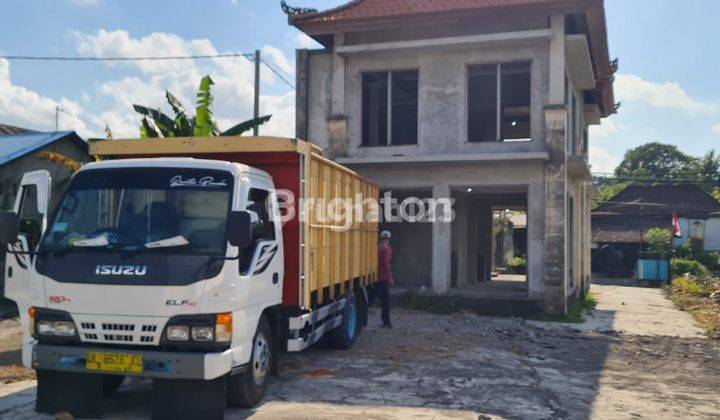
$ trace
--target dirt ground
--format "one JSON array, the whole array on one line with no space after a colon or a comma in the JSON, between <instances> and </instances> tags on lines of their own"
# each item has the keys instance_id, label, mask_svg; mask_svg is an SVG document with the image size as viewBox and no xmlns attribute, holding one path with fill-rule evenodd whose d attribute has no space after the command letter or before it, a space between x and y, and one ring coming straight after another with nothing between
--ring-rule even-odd
<instances>
[{"instance_id":1,"label":"dirt ground","mask_svg":"<svg viewBox=\"0 0 720 420\"><path fill-rule=\"evenodd\" d=\"M552 419L559 418L720 418L720 342L697 335L669 336L661 329L648 336L639 335L621 325L642 326L642 322L656 322L651 317L641 316L635 322L620 301L615 309L598 309L616 312L615 319L625 319L616 332L611 321L593 329L587 323L576 326L506 318L483 317L472 314L439 315L400 309L393 310L393 330L379 328L379 313L373 308L370 324L352 350L343 352L320 347L283 357L280 377L274 379L265 402L253 410L227 409L228 418L294 419L299 418L512 418ZM141 418L150 415L150 381L127 381L117 396L106 401L107 418ZM0 386L0 417L41 418L33 413L34 381L21 381ZM600 287L597 294L601 305L611 300ZM2 331L19 330L6 322ZM644 295L643 288L626 292ZM0 342L12 339L5 333ZM682 329L674 320L670 325ZM685 318L689 329L692 323Z\"/></svg>"}]
</instances>

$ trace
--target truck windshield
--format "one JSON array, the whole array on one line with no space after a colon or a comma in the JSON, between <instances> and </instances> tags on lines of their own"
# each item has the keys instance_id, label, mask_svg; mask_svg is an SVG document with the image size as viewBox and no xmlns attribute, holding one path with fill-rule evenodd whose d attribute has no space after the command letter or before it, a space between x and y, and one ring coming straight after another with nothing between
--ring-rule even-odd
<instances>
[{"instance_id":1,"label":"truck windshield","mask_svg":"<svg viewBox=\"0 0 720 420\"><path fill-rule=\"evenodd\" d=\"M73 180L55 212L53 219L41 246L41 251L66 252L77 250L110 249L122 252L186 252L216 254L224 254L226 245L226 218L230 208L233 178L230 173L218 170L157 168L90 169L79 173Z\"/></svg>"}]
</instances>

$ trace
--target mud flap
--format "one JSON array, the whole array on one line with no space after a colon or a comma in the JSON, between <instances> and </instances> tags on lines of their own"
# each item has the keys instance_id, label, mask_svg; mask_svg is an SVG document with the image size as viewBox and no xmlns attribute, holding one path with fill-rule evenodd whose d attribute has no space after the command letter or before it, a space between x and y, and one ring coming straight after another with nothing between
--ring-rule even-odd
<instances>
[{"instance_id":1,"label":"mud flap","mask_svg":"<svg viewBox=\"0 0 720 420\"><path fill-rule=\"evenodd\" d=\"M226 376L221 377L210 381L200 380L174 379L154 379L153 384L152 419L201 419L206 420L223 419L226 405Z\"/></svg>"},{"instance_id":2,"label":"mud flap","mask_svg":"<svg viewBox=\"0 0 720 420\"><path fill-rule=\"evenodd\" d=\"M97 418L102 416L103 393L103 380L101 375L38 369L37 374L37 388L36 411L40 413L55 415L59 413L71 413L74 417Z\"/></svg>"}]
</instances>

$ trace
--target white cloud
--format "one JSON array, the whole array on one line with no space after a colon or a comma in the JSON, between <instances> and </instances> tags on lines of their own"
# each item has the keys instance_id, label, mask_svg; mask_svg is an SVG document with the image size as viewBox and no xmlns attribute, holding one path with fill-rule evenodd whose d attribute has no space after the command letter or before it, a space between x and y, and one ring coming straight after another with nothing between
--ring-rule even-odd
<instances>
[{"instance_id":1,"label":"white cloud","mask_svg":"<svg viewBox=\"0 0 720 420\"><path fill-rule=\"evenodd\" d=\"M254 64L245 58L216 58L204 60L186 60L107 62L111 66L122 66L138 70L141 74L98 83L98 95L112 99L113 106L99 115L101 126L108 122L115 133L115 138L124 137L126 133L136 134L141 117L133 111L132 104L141 104L171 112L165 100L165 91L169 90L182 101L189 113L193 112L198 84L203 75L209 74L215 83L212 89L214 99L213 112L220 129L225 129L252 116L252 100L254 89ZM152 33L143 37L134 38L125 30L101 30L91 34L75 33L78 54L89 56L141 56L219 54L208 39L187 40L170 33ZM261 96L261 114L274 114L271 122L260 127L263 134L294 136L294 92ZM263 54L285 72L294 74L294 67L282 51L266 44L261 50ZM264 86L277 84L278 79L263 65L261 77ZM279 85L282 90L286 85Z\"/></svg>"},{"instance_id":2,"label":"white cloud","mask_svg":"<svg viewBox=\"0 0 720 420\"><path fill-rule=\"evenodd\" d=\"M320 44L314 40L314 39L302 32L301 32L296 35L294 39L295 45L299 48L304 48L309 49L316 48L320 47Z\"/></svg>"},{"instance_id":3,"label":"white cloud","mask_svg":"<svg viewBox=\"0 0 720 420\"><path fill-rule=\"evenodd\" d=\"M295 71L294 67L285 56L282 51L275 47L266 45L262 48L261 53L270 58L271 62L273 62L279 66L283 71L291 75L295 75Z\"/></svg>"},{"instance_id":4,"label":"white cloud","mask_svg":"<svg viewBox=\"0 0 720 420\"><path fill-rule=\"evenodd\" d=\"M77 5L83 6L90 5L95 5L99 3L99 0L73 0L71 1Z\"/></svg>"},{"instance_id":5,"label":"white cloud","mask_svg":"<svg viewBox=\"0 0 720 420\"><path fill-rule=\"evenodd\" d=\"M593 172L608 173L613 172L614 170L620 162L619 158L610 154L607 150L598 147L592 146L589 149L589 155L591 167Z\"/></svg>"},{"instance_id":6,"label":"white cloud","mask_svg":"<svg viewBox=\"0 0 720 420\"><path fill-rule=\"evenodd\" d=\"M720 104L704 102L692 98L678 83L674 82L655 83L647 81L638 76L630 74L620 74L616 76L615 87L616 93L619 100L631 102L636 101L643 102L654 107L663 108L675 109L690 113L703 113L703 114L720 112Z\"/></svg>"},{"instance_id":7,"label":"white cloud","mask_svg":"<svg viewBox=\"0 0 720 420\"><path fill-rule=\"evenodd\" d=\"M53 99L11 82L9 61L0 59L0 121L29 128L48 131L54 129L55 109L58 105L68 113L60 113L60 129L74 130L84 137L104 137L103 128L109 124L115 138L136 137L141 118L132 108L132 104L141 104L171 112L165 100L165 91L169 90L181 100L190 114L194 113L197 87L201 78L208 73L215 83L212 90L214 98L213 111L219 127L224 129L252 117L254 82L254 64L245 58L240 57L228 59L218 58L199 60L106 62L108 66L121 67L128 70L127 74L119 78L100 80L78 92L76 100L65 98ZM86 56L140 56L218 54L210 41L206 39L187 40L170 33L152 33L146 36L134 38L125 30L101 30L90 34L74 32L78 54ZM293 137L295 129L294 91L279 82L275 75L263 66L260 106L262 115L273 114L272 120L261 127L261 134ZM294 74L294 65L278 48L264 45L261 52L285 72ZM93 108L93 99L102 99L103 107ZM276 85L270 94L264 93L268 85Z\"/></svg>"},{"instance_id":8,"label":"white cloud","mask_svg":"<svg viewBox=\"0 0 720 420\"><path fill-rule=\"evenodd\" d=\"M717 125L712 128L712 131L718 134L720 134L720 124Z\"/></svg>"},{"instance_id":9,"label":"white cloud","mask_svg":"<svg viewBox=\"0 0 720 420\"><path fill-rule=\"evenodd\" d=\"M602 120L600 125L591 125L589 128L589 133L592 138L606 138L619 132L623 128L614 123L613 118L606 118Z\"/></svg>"},{"instance_id":10,"label":"white cloud","mask_svg":"<svg viewBox=\"0 0 720 420\"><path fill-rule=\"evenodd\" d=\"M59 106L71 114L64 113L60 114L60 130L67 130L72 129L84 136L89 136L91 132L83 121L75 116L83 114L83 108L78 103L65 98L57 100L43 96L25 87L12 84L9 61L0 58L0 121L9 124L38 130L51 131L55 128L56 107Z\"/></svg>"}]
</instances>

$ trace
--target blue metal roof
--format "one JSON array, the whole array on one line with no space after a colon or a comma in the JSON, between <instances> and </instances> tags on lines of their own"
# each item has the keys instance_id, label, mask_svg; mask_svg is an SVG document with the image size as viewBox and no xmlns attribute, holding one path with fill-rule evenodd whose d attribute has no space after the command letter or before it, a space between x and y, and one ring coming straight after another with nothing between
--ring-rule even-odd
<instances>
[{"instance_id":1,"label":"blue metal roof","mask_svg":"<svg viewBox=\"0 0 720 420\"><path fill-rule=\"evenodd\" d=\"M87 150L87 144L73 131L61 131L63 132L41 133L26 133L10 135L0 135L0 165L3 165L13 160L44 147L54 142L70 136L79 146Z\"/></svg>"}]
</instances>

